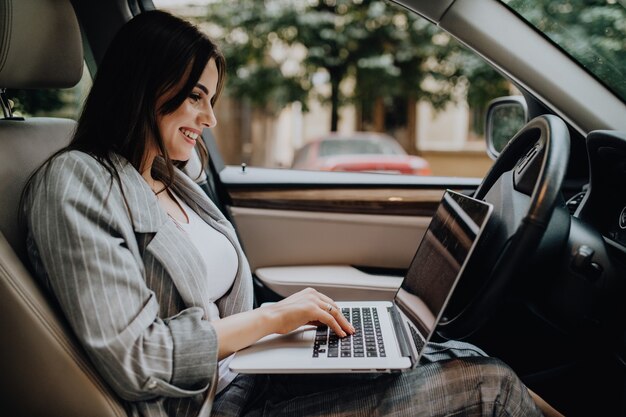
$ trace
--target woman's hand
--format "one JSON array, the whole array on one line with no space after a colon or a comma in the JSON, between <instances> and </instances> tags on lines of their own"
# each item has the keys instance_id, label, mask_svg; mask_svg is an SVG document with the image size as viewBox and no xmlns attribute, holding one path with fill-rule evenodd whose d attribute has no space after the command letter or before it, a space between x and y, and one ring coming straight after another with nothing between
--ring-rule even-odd
<instances>
[{"instance_id":1,"label":"woman's hand","mask_svg":"<svg viewBox=\"0 0 626 417\"><path fill-rule=\"evenodd\" d=\"M212 322L218 337L218 356L220 360L231 354L252 344L264 336L274 333L285 334L305 324L324 324L328 326L340 337L355 333L354 327L343 317L341 312L333 300L311 288L307 288L277 303L226 317Z\"/></svg>"},{"instance_id":2,"label":"woman's hand","mask_svg":"<svg viewBox=\"0 0 626 417\"><path fill-rule=\"evenodd\" d=\"M285 334L305 324L323 324L329 326L339 337L344 337L348 334L355 334L355 329L345 318L338 307L332 299L312 288L307 288L276 303L260 308L265 309L270 313L270 318L274 327L274 333Z\"/></svg>"}]
</instances>

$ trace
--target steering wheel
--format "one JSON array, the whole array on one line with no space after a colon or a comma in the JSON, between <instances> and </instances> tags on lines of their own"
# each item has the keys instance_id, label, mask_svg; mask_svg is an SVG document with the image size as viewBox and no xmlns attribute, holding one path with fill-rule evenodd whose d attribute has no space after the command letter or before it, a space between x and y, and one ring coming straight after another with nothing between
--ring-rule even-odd
<instances>
[{"instance_id":1,"label":"steering wheel","mask_svg":"<svg viewBox=\"0 0 626 417\"><path fill-rule=\"evenodd\" d=\"M507 290L511 288L519 274L536 254L553 215L556 206L561 200L561 189L568 164L570 149L570 136L566 125L559 117L551 115L542 115L528 122L511 140L503 150L476 191L474 197L492 203L494 208L491 220L472 255L439 324L438 333L446 338L462 339L470 335L484 325L506 298Z\"/></svg>"}]
</instances>

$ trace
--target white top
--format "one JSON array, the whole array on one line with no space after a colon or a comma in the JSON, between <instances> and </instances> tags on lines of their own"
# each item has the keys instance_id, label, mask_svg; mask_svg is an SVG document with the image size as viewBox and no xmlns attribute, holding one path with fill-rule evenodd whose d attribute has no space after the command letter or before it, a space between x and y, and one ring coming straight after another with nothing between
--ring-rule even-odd
<instances>
[{"instance_id":1,"label":"white top","mask_svg":"<svg viewBox=\"0 0 626 417\"><path fill-rule=\"evenodd\" d=\"M233 284L238 269L238 261L235 249L227 237L207 224L198 214L176 195L172 193L189 218L189 223L180 222L172 218L179 228L187 233L194 246L200 253L205 267L207 279L211 280L210 293L210 309L208 313L210 322L221 318L215 301L224 296ZM219 362L219 375L216 393L221 391L238 375L228 368L233 354Z\"/></svg>"}]
</instances>

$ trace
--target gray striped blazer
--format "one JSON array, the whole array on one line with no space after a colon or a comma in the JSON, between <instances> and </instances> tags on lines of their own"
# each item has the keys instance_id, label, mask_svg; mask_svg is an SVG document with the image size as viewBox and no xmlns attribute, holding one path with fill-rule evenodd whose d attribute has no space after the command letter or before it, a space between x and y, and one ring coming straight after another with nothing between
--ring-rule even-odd
<instances>
[{"instance_id":1,"label":"gray striped blazer","mask_svg":"<svg viewBox=\"0 0 626 417\"><path fill-rule=\"evenodd\" d=\"M200 254L159 205L153 192L136 169L120 156L112 156L124 191L99 162L83 152L69 151L55 158L34 177L25 199L24 207L28 228L28 252L36 273L53 293L73 330L102 376L128 404L132 415L159 416L188 416L209 413L216 380L217 358L217 337L207 318L208 289L211 284L211 272L200 261ZM210 225L225 235L235 246L238 256L238 270L232 289L216 303L223 317L252 308L253 292L250 270L233 228L198 186L177 169L173 190ZM152 172L162 177L164 166L158 158Z\"/></svg>"}]
</instances>

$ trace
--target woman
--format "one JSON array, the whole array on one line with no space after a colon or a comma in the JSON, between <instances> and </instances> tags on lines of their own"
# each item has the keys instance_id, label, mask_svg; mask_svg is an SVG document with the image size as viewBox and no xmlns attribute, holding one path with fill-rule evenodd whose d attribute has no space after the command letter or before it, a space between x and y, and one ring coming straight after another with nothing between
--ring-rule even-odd
<instances>
[{"instance_id":1,"label":"woman","mask_svg":"<svg viewBox=\"0 0 626 417\"><path fill-rule=\"evenodd\" d=\"M224 83L225 61L213 43L190 24L164 12L154 11L141 14L123 27L113 41L99 69L70 146L51 158L33 177L25 193L24 204L28 227L28 251L37 274L48 284L73 329L100 373L127 404L132 415L159 416L186 416L213 415L276 414L327 415L331 414L430 415L463 414L540 415L526 389L506 365L478 354L475 348L447 349L427 356L431 363L401 374L356 376L257 376L233 374L227 366L232 353L271 333L286 333L308 322L322 322L343 336L355 332L330 298L309 288L269 307L252 309L252 286L250 270L232 227L197 186L178 169L197 147L206 156L199 134L217 123L213 108Z\"/></svg>"}]
</instances>

